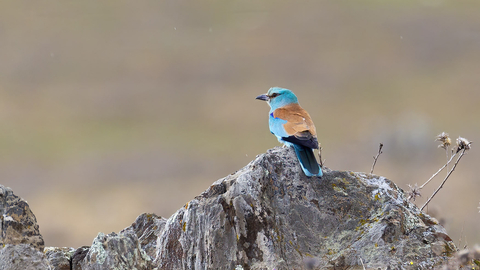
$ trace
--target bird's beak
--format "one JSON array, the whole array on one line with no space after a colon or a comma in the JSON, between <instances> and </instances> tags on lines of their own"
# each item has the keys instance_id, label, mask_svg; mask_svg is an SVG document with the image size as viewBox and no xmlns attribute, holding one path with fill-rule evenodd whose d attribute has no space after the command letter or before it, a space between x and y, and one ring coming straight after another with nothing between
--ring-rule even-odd
<instances>
[{"instance_id":1,"label":"bird's beak","mask_svg":"<svg viewBox=\"0 0 480 270\"><path fill-rule=\"evenodd\" d=\"M258 96L257 95L256 99L265 101L269 101L271 99L265 94L263 94Z\"/></svg>"}]
</instances>

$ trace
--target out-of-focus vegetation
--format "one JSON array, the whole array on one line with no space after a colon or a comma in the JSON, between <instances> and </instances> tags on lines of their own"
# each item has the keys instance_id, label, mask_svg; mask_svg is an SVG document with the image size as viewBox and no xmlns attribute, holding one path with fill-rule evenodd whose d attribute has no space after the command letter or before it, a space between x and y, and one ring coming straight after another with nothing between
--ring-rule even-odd
<instances>
[{"instance_id":1,"label":"out-of-focus vegetation","mask_svg":"<svg viewBox=\"0 0 480 270\"><path fill-rule=\"evenodd\" d=\"M478 206L480 185L475 170L480 158L475 148L480 132L480 2L463 0L373 1L148 1L13 1L0 4L0 182L28 201L38 220L47 245L76 247L89 244L98 232L118 231L127 226L142 212L153 212L167 217L218 179L244 166L257 155L279 144L267 129L267 105L253 99L273 85L292 89L315 121L327 168L369 172L380 142L384 143L383 153L376 164L375 173L390 178L406 190L407 184L424 183L445 161L445 154L434 141L437 134L445 130L455 139L459 134L473 141L473 147L442 190L428 206L428 212L442 220L453 239L467 239L469 244L480 243ZM432 184L417 201L420 206L438 184Z\"/></svg>"}]
</instances>

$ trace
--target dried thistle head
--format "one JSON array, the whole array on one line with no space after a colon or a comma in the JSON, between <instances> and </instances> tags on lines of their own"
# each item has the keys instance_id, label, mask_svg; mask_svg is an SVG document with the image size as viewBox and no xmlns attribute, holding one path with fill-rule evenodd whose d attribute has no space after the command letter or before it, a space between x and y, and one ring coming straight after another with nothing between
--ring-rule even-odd
<instances>
[{"instance_id":1,"label":"dried thistle head","mask_svg":"<svg viewBox=\"0 0 480 270\"><path fill-rule=\"evenodd\" d=\"M414 186L408 184L409 189L410 189L407 193L409 199L413 199L414 202L417 199L415 198L421 196L421 194L420 189L416 183Z\"/></svg>"},{"instance_id":2,"label":"dried thistle head","mask_svg":"<svg viewBox=\"0 0 480 270\"><path fill-rule=\"evenodd\" d=\"M442 132L441 134L437 135L436 140L436 141L440 141L442 144L441 143L438 147L446 150L451 144L451 140L448 133Z\"/></svg>"},{"instance_id":3,"label":"dried thistle head","mask_svg":"<svg viewBox=\"0 0 480 270\"><path fill-rule=\"evenodd\" d=\"M458 137L456 140L455 154L462 150L464 150L466 151L471 149L471 144L472 142L462 137Z\"/></svg>"},{"instance_id":4,"label":"dried thistle head","mask_svg":"<svg viewBox=\"0 0 480 270\"><path fill-rule=\"evenodd\" d=\"M461 264L466 265L473 262L474 263L480 259L480 247L477 245L476 244L473 248L467 249L462 250L458 252L456 256L458 258L457 259Z\"/></svg>"}]
</instances>

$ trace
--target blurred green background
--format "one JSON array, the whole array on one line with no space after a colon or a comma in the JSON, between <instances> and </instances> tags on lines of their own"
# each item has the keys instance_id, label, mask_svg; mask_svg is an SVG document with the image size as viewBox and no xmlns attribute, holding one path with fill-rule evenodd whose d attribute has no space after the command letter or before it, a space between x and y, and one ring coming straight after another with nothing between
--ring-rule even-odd
<instances>
[{"instance_id":1,"label":"blurred green background","mask_svg":"<svg viewBox=\"0 0 480 270\"><path fill-rule=\"evenodd\" d=\"M385 144L374 173L388 177L407 191L407 184L423 184L445 161L445 151L436 147L435 136L444 130L456 139L459 135L474 141L473 148L462 160L450 179L429 206L428 212L442 221L457 245L480 243L479 182L475 169L480 160L476 145L480 132L480 2L463 0L341 1L176 1L3 1L0 8L0 182L28 201L37 218L47 246L88 246L99 231L108 233L128 227L142 212L152 212L168 217L215 181L243 167L257 155L279 144L269 132L267 121L268 105L254 99L274 85L293 89L316 124L327 168L369 172L380 141ZM417 203L421 206L444 176L443 171L439 178L427 186Z\"/></svg>"}]
</instances>

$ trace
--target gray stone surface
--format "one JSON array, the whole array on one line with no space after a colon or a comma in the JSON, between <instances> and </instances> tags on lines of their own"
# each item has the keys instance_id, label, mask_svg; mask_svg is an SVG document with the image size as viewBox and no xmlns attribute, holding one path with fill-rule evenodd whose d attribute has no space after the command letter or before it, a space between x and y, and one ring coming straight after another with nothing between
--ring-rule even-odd
<instances>
[{"instance_id":1,"label":"gray stone surface","mask_svg":"<svg viewBox=\"0 0 480 270\"><path fill-rule=\"evenodd\" d=\"M71 265L71 258L73 254L75 251L75 249L67 247L60 248L56 247L47 247L44 249L44 253L47 259L52 270L69 270L72 268Z\"/></svg>"},{"instance_id":2,"label":"gray stone surface","mask_svg":"<svg viewBox=\"0 0 480 270\"><path fill-rule=\"evenodd\" d=\"M158 240L157 255L154 262L162 269L234 269L238 267L245 269L305 269L307 263L316 269L344 269L364 266L370 268L385 267L418 269L429 268L440 264L450 257L456 248L444 230L436 220L423 213L415 206L407 201L402 190L389 180L379 176L361 173L325 170L324 178L307 178L301 171L293 150L286 148L275 148L260 156L239 171L215 182L209 189L191 201L169 218Z\"/></svg>"},{"instance_id":3,"label":"gray stone surface","mask_svg":"<svg viewBox=\"0 0 480 270\"><path fill-rule=\"evenodd\" d=\"M155 269L152 263L153 259L156 255L156 249L157 239L165 226L166 220L154 214L145 214L139 216L133 224L117 234L113 233L106 235L101 233L95 238L91 247L83 247L76 250L72 257L72 270L101 269Z\"/></svg>"},{"instance_id":4,"label":"gray stone surface","mask_svg":"<svg viewBox=\"0 0 480 270\"><path fill-rule=\"evenodd\" d=\"M87 254L88 254L90 246L83 246L81 247L76 249L71 258L71 269L74 270L80 270L82 269L81 264Z\"/></svg>"},{"instance_id":5,"label":"gray stone surface","mask_svg":"<svg viewBox=\"0 0 480 270\"><path fill-rule=\"evenodd\" d=\"M120 234L128 232L134 233L137 237L141 247L146 253L150 258L155 258L157 250L156 249L157 244L157 240L160 235L163 231L167 220L166 219L151 213L144 213L137 217L136 221L130 226L120 232Z\"/></svg>"},{"instance_id":6,"label":"gray stone surface","mask_svg":"<svg viewBox=\"0 0 480 270\"><path fill-rule=\"evenodd\" d=\"M119 234L112 233L108 235L101 233L97 235L88 251L85 255L83 259L78 262L79 269L86 270L117 269L121 269L144 270L153 269L150 258L141 247L137 235L128 230Z\"/></svg>"},{"instance_id":7,"label":"gray stone surface","mask_svg":"<svg viewBox=\"0 0 480 270\"><path fill-rule=\"evenodd\" d=\"M11 245L9 244L0 249L0 270L45 270L50 269L48 262L44 254L29 244L23 244Z\"/></svg>"},{"instance_id":8,"label":"gray stone surface","mask_svg":"<svg viewBox=\"0 0 480 270\"><path fill-rule=\"evenodd\" d=\"M452 257L456 248L442 226L433 218L423 213L414 205L407 201L404 193L393 182L380 176L344 171L332 171L325 168L323 178L307 178L301 170L293 150L286 148L274 148L259 156L242 169L214 183L204 192L189 202L168 219L151 214L143 214L130 226L118 233L105 234L99 233L90 247L82 247L75 250L68 248L47 248L44 253L38 251L41 237L30 210L24 201L16 199L9 189L1 188L2 208L2 239L13 243L0 249L0 269L72 269L76 270L99 269L246 269L365 269L430 269L438 267ZM25 229L14 227L7 229L14 224L24 224L26 219L35 229L30 238Z\"/></svg>"},{"instance_id":9,"label":"gray stone surface","mask_svg":"<svg viewBox=\"0 0 480 270\"><path fill-rule=\"evenodd\" d=\"M7 245L28 244L40 251L43 251L44 245L44 241L39 231L39 227L37 224L36 218L30 209L28 203L14 194L10 188L0 185L0 247Z\"/></svg>"}]
</instances>

